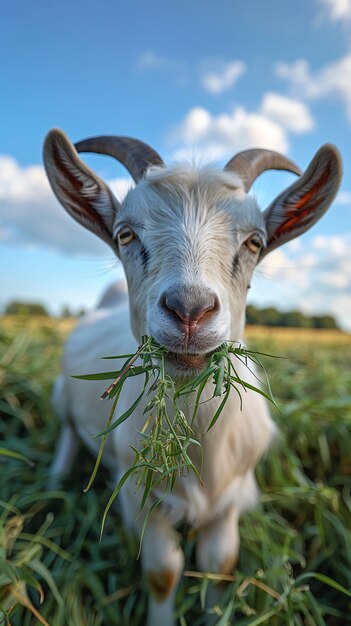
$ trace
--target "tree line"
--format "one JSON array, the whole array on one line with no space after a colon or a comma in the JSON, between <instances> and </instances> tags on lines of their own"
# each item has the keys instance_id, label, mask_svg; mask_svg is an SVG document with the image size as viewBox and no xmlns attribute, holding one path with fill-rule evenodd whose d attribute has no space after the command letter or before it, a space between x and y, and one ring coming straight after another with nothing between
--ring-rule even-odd
<instances>
[{"instance_id":1,"label":"tree line","mask_svg":"<svg viewBox=\"0 0 351 626\"><path fill-rule=\"evenodd\" d=\"M37 303L26 302L18 301L12 301L5 306L4 311L4 315L27 316L32 316L51 317L51 315L47 309L43 304ZM79 317L85 313L85 309L81 309L77 312L75 312L66 305L64 305L61 310L58 316L60 318Z\"/></svg>"},{"instance_id":2,"label":"tree line","mask_svg":"<svg viewBox=\"0 0 351 626\"><path fill-rule=\"evenodd\" d=\"M261 309L251 305L247 305L246 318L248 324L270 326L293 327L328 329L337 329L338 327L337 323L334 317L330 315L308 315L296 310L284 312L280 311L273 307L269 307Z\"/></svg>"}]
</instances>

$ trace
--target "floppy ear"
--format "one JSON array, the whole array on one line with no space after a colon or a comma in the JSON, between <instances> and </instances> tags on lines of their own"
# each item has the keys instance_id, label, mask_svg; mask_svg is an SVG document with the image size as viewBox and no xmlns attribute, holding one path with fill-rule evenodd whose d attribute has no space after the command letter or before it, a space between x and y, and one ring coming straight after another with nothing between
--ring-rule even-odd
<instances>
[{"instance_id":1,"label":"floppy ear","mask_svg":"<svg viewBox=\"0 0 351 626\"><path fill-rule=\"evenodd\" d=\"M260 260L273 249L302 234L317 222L326 211L332 202L338 190L342 175L342 161L338 151L333 145L327 144L319 149L306 170L300 178L275 199L272 203L263 213L265 219L267 232L267 247L262 250Z\"/></svg>"},{"instance_id":2,"label":"floppy ear","mask_svg":"<svg viewBox=\"0 0 351 626\"><path fill-rule=\"evenodd\" d=\"M62 130L54 129L48 133L44 143L43 156L46 172L51 186L58 200L73 218L107 242L117 252L117 246L112 237L112 232L114 220L119 204L106 184L80 160L74 147Z\"/></svg>"}]
</instances>

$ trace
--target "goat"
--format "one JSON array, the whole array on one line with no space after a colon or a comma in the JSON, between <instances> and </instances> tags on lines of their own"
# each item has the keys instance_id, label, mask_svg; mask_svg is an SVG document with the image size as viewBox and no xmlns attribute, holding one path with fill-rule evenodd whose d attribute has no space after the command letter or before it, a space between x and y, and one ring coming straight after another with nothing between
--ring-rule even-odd
<instances>
[{"instance_id":1,"label":"goat","mask_svg":"<svg viewBox=\"0 0 351 626\"><path fill-rule=\"evenodd\" d=\"M341 160L337 150L331 144L320 148L303 174L293 162L278 153L260 149L244 151L230 160L223 171L185 166L166 167L158 154L143 142L125 137L100 137L83 140L74 146L60 130L52 130L44 142L44 163L52 189L63 206L77 221L107 242L122 261L128 284L129 299L119 290L110 292L97 309L80 322L68 341L63 358L63 373L55 385L54 406L65 423L52 472L68 471L73 459L77 433L91 450L96 450L93 436L104 427L110 406L100 403L101 382L81 383L69 375L102 371L100 356L134 352L143 335L150 335L168 350L167 367L173 378L188 377L201 372L210 354L226 340L243 340L246 295L257 262L275 248L305 232L324 214L337 192L342 174ZM202 486L193 474L177 478L174 489L148 520L142 545L142 565L150 588L148 626L169 626L174 623L173 610L176 589L184 564L184 557L175 527L184 519L197 529L196 561L200 570L224 573L232 572L238 558L239 544L238 520L241 512L256 503L257 495L254 471L258 461L268 448L276 430L264 400L258 393L247 391L241 411L238 395L232 394L215 426L207 433L207 427L218 406L218 397L200 405L194 427L195 435L202 445L204 461ZM130 445L138 446L138 433L145 422L143 401L134 414L110 434L103 460L117 479L133 464L134 454ZM126 166L137 184L120 204L105 183L79 159L78 152L94 152L112 155ZM292 171L300 177L278 196L264 212L260 211L255 200L247 193L258 175L269 168ZM138 515L142 490L135 491L135 479L129 478L121 493L122 514L125 527L141 532L144 516ZM118 406L119 413L125 411L141 391L139 376L126 382ZM254 376L241 363L235 363L240 375L255 384ZM199 453L195 449L190 452L194 463L200 465Z\"/></svg>"}]
</instances>

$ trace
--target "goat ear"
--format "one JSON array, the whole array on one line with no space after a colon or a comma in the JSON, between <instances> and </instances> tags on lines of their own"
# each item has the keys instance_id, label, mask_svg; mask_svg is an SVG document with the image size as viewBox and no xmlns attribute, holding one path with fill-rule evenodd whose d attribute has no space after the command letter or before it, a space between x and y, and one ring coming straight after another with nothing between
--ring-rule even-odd
<instances>
[{"instance_id":1,"label":"goat ear","mask_svg":"<svg viewBox=\"0 0 351 626\"><path fill-rule=\"evenodd\" d=\"M342 163L340 155L336 148L330 144L326 144L319 149L306 170L300 178L275 199L272 203L263 213L265 219L267 232L267 247L262 250L260 260L273 249L302 234L317 222L324 214L332 202L338 190L342 175Z\"/></svg>"},{"instance_id":2,"label":"goat ear","mask_svg":"<svg viewBox=\"0 0 351 626\"><path fill-rule=\"evenodd\" d=\"M78 156L74 147L62 130L54 129L48 133L44 143L43 156L46 172L51 186L58 200L72 217L85 227L95 233L110 245L116 251L117 247L112 237L112 232L115 215L119 205L112 193L105 183L84 164Z\"/></svg>"}]
</instances>

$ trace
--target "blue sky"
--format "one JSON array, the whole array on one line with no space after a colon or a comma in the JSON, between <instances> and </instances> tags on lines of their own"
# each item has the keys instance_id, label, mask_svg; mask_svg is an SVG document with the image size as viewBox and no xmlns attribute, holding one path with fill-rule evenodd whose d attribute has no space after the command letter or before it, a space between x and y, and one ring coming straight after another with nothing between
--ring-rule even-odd
<instances>
[{"instance_id":1,"label":"blue sky","mask_svg":"<svg viewBox=\"0 0 351 626\"><path fill-rule=\"evenodd\" d=\"M334 142L343 156L345 172L341 192L325 217L303 237L275 251L259 266L249 300L260 306L273 304L283 309L297 307L310 312L332 312L351 331L351 0L296 0L292 3L279 0L231 0L176 2L133 0L123 2L80 0L51 3L41 0L2 0L0 14L0 248L1 278L0 307L13 298L42 302L58 313L65 303L75 309L92 306L108 283L122 272L110 249L72 221L54 199L45 178L41 162L42 141L50 127L60 127L74 140L96 134L120 134L138 137L153 146L167 162L195 156L202 162L213 161L222 166L236 151L255 146L277 149L286 153L304 169L322 143ZM126 171L109 158L88 156L85 160L121 194L130 185ZM253 190L263 209L292 179L288 174L274 173L260 176Z\"/></svg>"}]
</instances>

